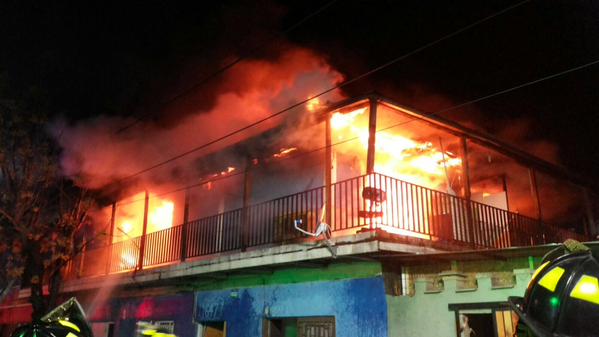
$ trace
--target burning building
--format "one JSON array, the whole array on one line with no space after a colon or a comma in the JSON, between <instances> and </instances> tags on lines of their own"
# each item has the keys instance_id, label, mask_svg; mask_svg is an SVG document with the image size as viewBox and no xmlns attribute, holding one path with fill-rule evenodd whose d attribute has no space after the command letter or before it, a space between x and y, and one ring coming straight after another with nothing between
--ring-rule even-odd
<instances>
[{"instance_id":1,"label":"burning building","mask_svg":"<svg viewBox=\"0 0 599 337\"><path fill-rule=\"evenodd\" d=\"M493 313L509 314L499 299L520 293L539 254L550 244L572 237L583 241L598 233L594 220L594 199L585 182L556 166L491 137L433 115L420 113L379 96L371 95L328 104L311 99L301 117L292 117L223 146L206 150L187 163L195 174L184 187L144 187L107 207L98 217L98 226L108 228L108 239L103 245L87 249L65 269L65 293L79 295L92 309L90 313L98 337L130 335L137 321L146 320L162 323L181 337L202 336L392 336L404 334L392 315L401 315L402 326L412 329L404 318L421 309L422 293L442 293L441 280L458 292L483 291L467 301L486 302L493 297ZM464 260L474 260L495 255L507 262L496 268L487 265L474 272ZM481 290L481 274L506 277ZM315 233L321 223L326 223L331 234L314 238L303 233ZM439 271L426 270L426 256L444 261L434 266ZM108 283L114 295L97 303L97 298ZM444 324L451 325L453 314L445 306ZM190 173L164 172L188 178Z\"/></svg>"}]
</instances>

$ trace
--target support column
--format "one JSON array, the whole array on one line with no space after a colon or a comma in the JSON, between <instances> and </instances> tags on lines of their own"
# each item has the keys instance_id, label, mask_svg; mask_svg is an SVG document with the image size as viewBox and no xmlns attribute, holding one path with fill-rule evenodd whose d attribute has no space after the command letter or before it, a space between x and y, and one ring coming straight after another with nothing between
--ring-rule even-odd
<instances>
[{"instance_id":1,"label":"support column","mask_svg":"<svg viewBox=\"0 0 599 337\"><path fill-rule=\"evenodd\" d=\"M466 225L469 233L468 238L472 246L475 247L476 246L475 241L476 236L475 235L476 228L474 223L472 211L471 195L471 191L469 171L468 149L467 138L465 137L461 137L462 160L463 176L463 185L464 187L463 196L466 200Z\"/></svg>"},{"instance_id":2,"label":"support column","mask_svg":"<svg viewBox=\"0 0 599 337\"><path fill-rule=\"evenodd\" d=\"M369 131L367 159L367 164L366 173L370 174L374 173L375 156L376 134L377 106L378 106L376 98L369 98Z\"/></svg>"},{"instance_id":3,"label":"support column","mask_svg":"<svg viewBox=\"0 0 599 337\"><path fill-rule=\"evenodd\" d=\"M331 119L332 115L331 112L327 112L326 121L325 143L326 147L325 156L325 222L331 226L332 216L332 160Z\"/></svg>"},{"instance_id":4,"label":"support column","mask_svg":"<svg viewBox=\"0 0 599 337\"><path fill-rule=\"evenodd\" d=\"M461 137L460 141L461 145L462 158L462 170L463 190L462 197L470 201L471 199L471 191L469 171L468 150L467 141L466 137Z\"/></svg>"},{"instance_id":5,"label":"support column","mask_svg":"<svg viewBox=\"0 0 599 337\"><path fill-rule=\"evenodd\" d=\"M249 207L251 199L252 183L251 168L252 158L247 158L244 172L244 176L243 197L242 220L240 232L241 236L241 250L245 251L249 243Z\"/></svg>"},{"instance_id":6,"label":"support column","mask_svg":"<svg viewBox=\"0 0 599 337\"><path fill-rule=\"evenodd\" d=\"M110 271L112 260L112 256L113 238L115 229L116 221L116 202L113 202L112 206L110 223L110 227L108 240L107 245L106 271L106 275L110 273Z\"/></svg>"},{"instance_id":7,"label":"support column","mask_svg":"<svg viewBox=\"0 0 599 337\"><path fill-rule=\"evenodd\" d=\"M533 168L529 168L529 179L531 187L531 193L535 200L537 208L537 217L542 236L542 243L545 243L545 227L543 222L543 218L541 202L539 194L537 177L536 176L536 172Z\"/></svg>"},{"instance_id":8,"label":"support column","mask_svg":"<svg viewBox=\"0 0 599 337\"><path fill-rule=\"evenodd\" d=\"M507 210L510 211L510 200L508 191L507 176L508 175L504 174L502 176L503 189L505 193L506 203Z\"/></svg>"},{"instance_id":9,"label":"support column","mask_svg":"<svg viewBox=\"0 0 599 337\"><path fill-rule=\"evenodd\" d=\"M188 231L189 213L189 209L190 189L188 188L185 190L184 205L183 222L181 230L181 245L180 259L182 262L186 260L187 252Z\"/></svg>"},{"instance_id":10,"label":"support column","mask_svg":"<svg viewBox=\"0 0 599 337\"><path fill-rule=\"evenodd\" d=\"M593 240L595 235L597 234L597 228L595 227L595 223L594 214L589 191L588 187L582 187L583 191L583 196L585 208L585 213L587 222L587 226L585 226L585 234L587 238Z\"/></svg>"},{"instance_id":11,"label":"support column","mask_svg":"<svg viewBox=\"0 0 599 337\"><path fill-rule=\"evenodd\" d=\"M142 231L142 235L140 239L139 259L138 266L137 270L142 270L143 268L143 263L145 251L146 238L147 230L148 215L149 207L149 194L147 190L145 192L144 208L143 227Z\"/></svg>"}]
</instances>

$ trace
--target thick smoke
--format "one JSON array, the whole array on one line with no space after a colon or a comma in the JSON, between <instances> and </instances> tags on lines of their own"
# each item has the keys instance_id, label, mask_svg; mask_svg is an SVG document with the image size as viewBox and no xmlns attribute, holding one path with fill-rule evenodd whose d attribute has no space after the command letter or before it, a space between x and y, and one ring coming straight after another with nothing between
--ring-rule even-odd
<instances>
[{"instance_id":1,"label":"thick smoke","mask_svg":"<svg viewBox=\"0 0 599 337\"><path fill-rule=\"evenodd\" d=\"M341 74L330 68L321 56L303 48L290 48L273 60L244 60L225 73L217 84L215 103L210 110L194 110L194 106L187 106L191 113L166 127L149 122L142 122L122 132L116 131L133 120L111 117L100 117L73 125L57 122L53 125L52 130L63 149L61 164L64 174L75 179L80 186L96 189L112 184L151 166L232 132L331 87L342 79ZM152 185L185 181L194 178L193 159L264 131L282 123L290 115L307 113L304 108L298 108L227 139L214 145L136 177ZM334 92L326 98L333 100L340 99L340 93Z\"/></svg>"}]
</instances>

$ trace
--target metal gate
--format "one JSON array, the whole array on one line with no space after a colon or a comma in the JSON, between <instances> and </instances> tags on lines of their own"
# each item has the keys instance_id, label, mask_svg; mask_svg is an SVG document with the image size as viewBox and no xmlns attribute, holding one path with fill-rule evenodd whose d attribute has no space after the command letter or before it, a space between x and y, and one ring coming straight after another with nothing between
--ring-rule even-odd
<instances>
[{"instance_id":1,"label":"metal gate","mask_svg":"<svg viewBox=\"0 0 599 337\"><path fill-rule=\"evenodd\" d=\"M317 317L313 318L298 318L298 337L335 337L335 321L334 317Z\"/></svg>"}]
</instances>

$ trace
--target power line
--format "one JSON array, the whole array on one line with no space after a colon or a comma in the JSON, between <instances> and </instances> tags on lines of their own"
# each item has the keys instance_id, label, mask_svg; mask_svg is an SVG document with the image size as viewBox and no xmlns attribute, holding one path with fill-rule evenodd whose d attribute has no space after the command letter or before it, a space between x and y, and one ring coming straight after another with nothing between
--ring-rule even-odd
<instances>
[{"instance_id":1,"label":"power line","mask_svg":"<svg viewBox=\"0 0 599 337\"><path fill-rule=\"evenodd\" d=\"M266 40L236 58L232 61L226 64L220 68L204 77L199 81L190 87L167 100L160 103L163 107L167 106L176 101L192 93L209 81L221 74L232 68L240 62L250 56L256 54L256 52L273 42L278 36L282 36L292 31L304 23L332 6L332 5L339 0L333 0L318 8L316 11L312 12L288 28ZM137 116L134 121L118 129L115 133L119 133L132 127L143 120L143 116Z\"/></svg>"},{"instance_id":2,"label":"power line","mask_svg":"<svg viewBox=\"0 0 599 337\"><path fill-rule=\"evenodd\" d=\"M442 109L432 112L424 114L420 117L431 117L469 105L526 87L561 76L589 67L599 63L599 58L587 63L577 66L549 75L533 80L519 84L509 88L500 90L475 99L470 100ZM243 171L216 177L200 181L200 182L157 194L155 196L161 196L186 190L190 188L202 186L202 185L240 175L246 173ZM292 155L279 159L279 161L289 159L295 159L315 153L324 150L328 147L332 147L336 146L360 139L360 137L356 136L328 145ZM412 117L411 119L382 128L375 131L377 133L408 124L421 119L418 117ZM119 205L128 204L145 200L143 199L127 201Z\"/></svg>"},{"instance_id":3,"label":"power line","mask_svg":"<svg viewBox=\"0 0 599 337\"><path fill-rule=\"evenodd\" d=\"M527 3L532 0L526 0L508 7L484 18L479 20L431 42L425 44L406 54L401 55L351 79L327 89L306 99L300 101L257 121L198 146L165 160L120 179L117 181L122 181L127 180L167 164L212 145L251 128L265 122L304 104L314 99L358 81L386 68L400 61L439 43L457 35L489 20Z\"/></svg>"}]
</instances>

